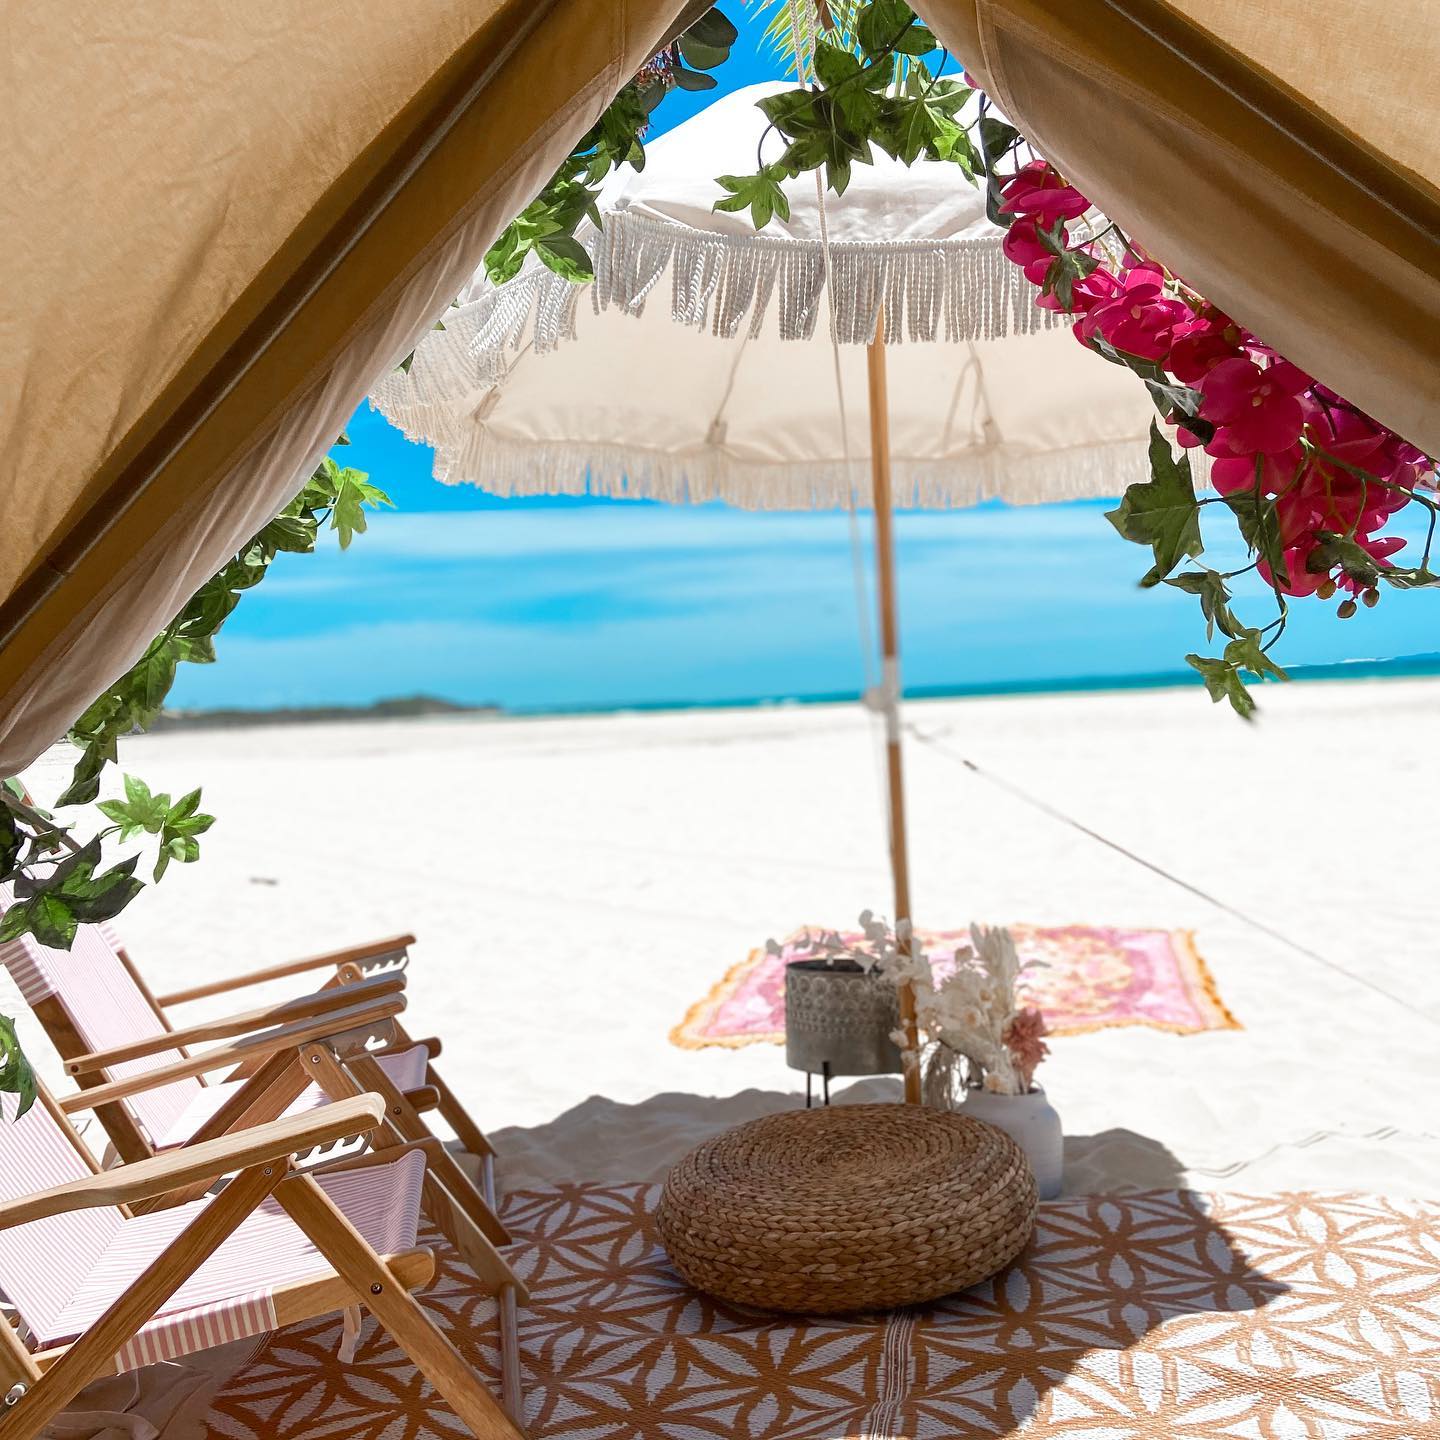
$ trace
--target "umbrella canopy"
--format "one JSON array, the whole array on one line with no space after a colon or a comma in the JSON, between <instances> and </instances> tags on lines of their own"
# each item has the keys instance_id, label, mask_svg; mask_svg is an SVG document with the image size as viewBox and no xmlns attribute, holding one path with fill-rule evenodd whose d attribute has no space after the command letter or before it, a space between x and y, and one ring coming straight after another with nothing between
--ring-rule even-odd
<instances>
[{"instance_id":1,"label":"umbrella canopy","mask_svg":"<svg viewBox=\"0 0 1440 1440\"><path fill-rule=\"evenodd\" d=\"M869 486L865 351L883 311L890 370L889 426L895 503L947 507L995 497L1024 502L1116 493L1146 473L1145 438L1154 409L1131 375L1098 362L1034 305L1034 289L1000 251L1001 232L985 218L982 194L952 165L922 161L909 169L878 154L874 166L857 166L845 196L820 198L810 175L786 183L791 217L757 234L748 216L714 212L718 176L751 167L767 123L755 101L781 88L763 84L731 94L648 147L645 169L618 171L600 199L603 226L580 235L595 264L595 282L577 287L531 259L522 275L496 287L479 272L436 332L423 339L408 370L392 373L371 393L374 404L411 437L436 447L436 477L500 493L591 493L773 508L831 507Z\"/></svg>"}]
</instances>

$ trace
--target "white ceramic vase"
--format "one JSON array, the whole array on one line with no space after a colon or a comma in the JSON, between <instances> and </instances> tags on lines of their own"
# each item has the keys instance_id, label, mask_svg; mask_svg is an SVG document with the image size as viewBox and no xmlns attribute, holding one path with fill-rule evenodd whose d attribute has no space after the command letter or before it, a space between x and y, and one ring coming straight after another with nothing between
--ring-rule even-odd
<instances>
[{"instance_id":1,"label":"white ceramic vase","mask_svg":"<svg viewBox=\"0 0 1440 1440\"><path fill-rule=\"evenodd\" d=\"M967 1089L961 1113L994 1125L1015 1140L1032 1164L1041 1201L1060 1196L1063 1185L1063 1132L1060 1118L1040 1086L1036 1086L1026 1095L1003 1095L980 1089Z\"/></svg>"}]
</instances>

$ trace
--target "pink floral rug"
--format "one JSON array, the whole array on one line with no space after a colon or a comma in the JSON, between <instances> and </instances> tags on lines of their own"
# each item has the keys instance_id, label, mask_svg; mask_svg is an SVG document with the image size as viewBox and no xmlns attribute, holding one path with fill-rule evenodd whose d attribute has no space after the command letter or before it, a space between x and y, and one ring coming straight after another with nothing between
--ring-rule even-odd
<instances>
[{"instance_id":1,"label":"pink floral rug","mask_svg":"<svg viewBox=\"0 0 1440 1440\"><path fill-rule=\"evenodd\" d=\"M1209 970L1195 947L1193 932L1081 926L1047 927L1012 925L1020 957L1044 962L1044 967L1028 971L1020 986L1025 1002L1040 1008L1053 1035L1080 1034L1107 1028L1141 1025L1178 1034L1241 1028L1219 996ZM778 957L759 948L730 970L705 998L693 1005L669 1038L682 1049L784 1042L784 969L802 929L789 936ZM954 950L969 939L966 931L918 932L938 975L952 967Z\"/></svg>"}]
</instances>

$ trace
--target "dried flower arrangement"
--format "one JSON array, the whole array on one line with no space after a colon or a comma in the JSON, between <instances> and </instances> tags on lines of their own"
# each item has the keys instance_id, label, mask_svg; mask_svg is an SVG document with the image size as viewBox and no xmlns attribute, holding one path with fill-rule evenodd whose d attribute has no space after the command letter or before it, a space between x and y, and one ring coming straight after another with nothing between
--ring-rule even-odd
<instances>
[{"instance_id":1,"label":"dried flower arrangement","mask_svg":"<svg viewBox=\"0 0 1440 1440\"><path fill-rule=\"evenodd\" d=\"M766 941L766 952L777 957L788 952L792 958L824 961L839 968L852 969L857 967L867 974L880 973L898 980L905 957L900 947L911 937L909 922L904 920L894 929L883 919L867 909L859 914L858 921L863 938L851 944L836 931L807 932L783 946L773 938Z\"/></svg>"},{"instance_id":2,"label":"dried flower arrangement","mask_svg":"<svg viewBox=\"0 0 1440 1440\"><path fill-rule=\"evenodd\" d=\"M927 1104L947 1105L957 1088L982 1088L1001 1095L1024 1095L1032 1089L1036 1069L1048 1053L1045 1022L1038 1009L1019 1006L1015 987L1023 972L1043 962L1019 960L1012 935L1006 928L971 925L971 946L955 951L956 968L937 985L917 986L918 1023L932 1047L925 1059L924 1086Z\"/></svg>"},{"instance_id":3,"label":"dried flower arrangement","mask_svg":"<svg viewBox=\"0 0 1440 1440\"><path fill-rule=\"evenodd\" d=\"M807 933L787 947L791 956L825 960L840 967L882 974L898 984L908 978L914 987L921 1040L925 1102L946 1109L960 1090L979 1087L1000 1095L1024 1095L1032 1089L1036 1069L1049 1052L1044 1019L1038 1009L1019 1006L1016 990L1022 973L1044 962L1020 960L1011 933L1003 927L970 926L971 944L955 951L955 969L938 982L925 954L910 954L908 921L894 927L867 909L858 917L862 938L853 942L835 932ZM766 950L778 956L783 948L771 939ZM892 1038L904 1050L904 1034L898 1030Z\"/></svg>"}]
</instances>

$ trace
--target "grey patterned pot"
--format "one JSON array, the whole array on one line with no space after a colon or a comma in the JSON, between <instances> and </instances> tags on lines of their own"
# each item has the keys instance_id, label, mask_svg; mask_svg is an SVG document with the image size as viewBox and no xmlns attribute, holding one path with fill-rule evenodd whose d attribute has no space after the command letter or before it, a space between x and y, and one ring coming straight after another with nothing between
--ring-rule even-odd
<instances>
[{"instance_id":1,"label":"grey patterned pot","mask_svg":"<svg viewBox=\"0 0 1440 1440\"><path fill-rule=\"evenodd\" d=\"M786 968L786 1061L791 1068L835 1077L901 1073L901 1053L890 1036L899 1026L897 990L892 980L866 972L853 961L830 962L815 959L790 962Z\"/></svg>"}]
</instances>

